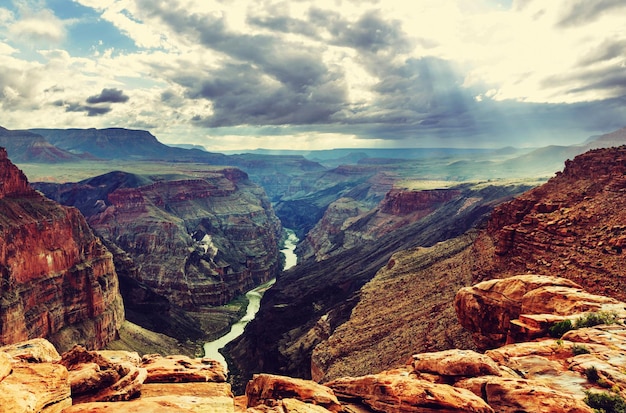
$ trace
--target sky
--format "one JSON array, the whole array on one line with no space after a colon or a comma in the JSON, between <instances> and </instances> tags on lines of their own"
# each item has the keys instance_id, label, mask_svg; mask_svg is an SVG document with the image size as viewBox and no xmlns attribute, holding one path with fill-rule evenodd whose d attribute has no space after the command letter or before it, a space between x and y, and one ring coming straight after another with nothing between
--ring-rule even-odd
<instances>
[{"instance_id":1,"label":"sky","mask_svg":"<svg viewBox=\"0 0 626 413\"><path fill-rule=\"evenodd\" d=\"M346 147L528 147L582 143L587 137L626 127L626 1L618 0L212 0L5 0L0 3L0 126L10 129L119 127L150 130L164 144L199 144L212 151L262 148L307 150Z\"/></svg>"}]
</instances>

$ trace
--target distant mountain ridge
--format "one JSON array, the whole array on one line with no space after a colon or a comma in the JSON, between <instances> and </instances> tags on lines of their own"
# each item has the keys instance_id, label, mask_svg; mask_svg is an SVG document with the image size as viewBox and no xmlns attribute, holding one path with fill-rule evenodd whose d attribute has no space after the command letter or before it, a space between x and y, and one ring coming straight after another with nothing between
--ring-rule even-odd
<instances>
[{"instance_id":1,"label":"distant mountain ridge","mask_svg":"<svg viewBox=\"0 0 626 413\"><path fill-rule=\"evenodd\" d=\"M43 137L41 135L27 131L18 130L14 131L0 127L0 147L6 148L8 155L13 162L38 162L53 163L75 161L83 159L77 155L53 145Z\"/></svg>"},{"instance_id":2,"label":"distant mountain ridge","mask_svg":"<svg viewBox=\"0 0 626 413\"><path fill-rule=\"evenodd\" d=\"M147 160L152 159L166 160L207 161L214 163L224 163L227 157L223 154L211 153L197 149L188 149L172 147L159 142L157 138L148 131L120 128L92 129L30 129L29 131L42 136L53 145L75 154L88 154L101 159Z\"/></svg>"}]
</instances>

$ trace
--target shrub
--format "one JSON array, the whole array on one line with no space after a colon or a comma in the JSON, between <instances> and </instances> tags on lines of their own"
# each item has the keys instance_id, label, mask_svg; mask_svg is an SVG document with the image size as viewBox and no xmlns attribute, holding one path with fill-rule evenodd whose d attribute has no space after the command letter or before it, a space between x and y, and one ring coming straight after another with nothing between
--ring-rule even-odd
<instances>
[{"instance_id":1,"label":"shrub","mask_svg":"<svg viewBox=\"0 0 626 413\"><path fill-rule=\"evenodd\" d=\"M571 320L567 319L556 323L549 328L549 334L550 336L555 338L559 338L565 333L568 331L573 329L573 326Z\"/></svg>"},{"instance_id":2,"label":"shrub","mask_svg":"<svg viewBox=\"0 0 626 413\"><path fill-rule=\"evenodd\" d=\"M603 392L591 392L587 391L584 402L597 412L602 413L626 413L626 401L618 394Z\"/></svg>"},{"instance_id":3,"label":"shrub","mask_svg":"<svg viewBox=\"0 0 626 413\"><path fill-rule=\"evenodd\" d=\"M577 344L574 344L572 348L573 355L588 354L590 353L590 351L586 346Z\"/></svg>"},{"instance_id":4,"label":"shrub","mask_svg":"<svg viewBox=\"0 0 626 413\"><path fill-rule=\"evenodd\" d=\"M585 375L590 382L597 382L599 378L600 378L597 370L594 365L590 367L585 369Z\"/></svg>"},{"instance_id":5,"label":"shrub","mask_svg":"<svg viewBox=\"0 0 626 413\"><path fill-rule=\"evenodd\" d=\"M590 327L602 324L613 324L617 322L617 313L611 312L599 311L601 312L595 312L589 313L578 319L575 324L575 328L579 328Z\"/></svg>"}]
</instances>

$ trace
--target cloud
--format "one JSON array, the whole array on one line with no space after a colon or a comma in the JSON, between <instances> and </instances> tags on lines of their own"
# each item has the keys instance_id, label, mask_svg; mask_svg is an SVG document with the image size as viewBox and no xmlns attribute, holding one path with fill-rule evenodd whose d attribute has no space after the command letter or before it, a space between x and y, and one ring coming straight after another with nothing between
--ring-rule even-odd
<instances>
[{"instance_id":1,"label":"cloud","mask_svg":"<svg viewBox=\"0 0 626 413\"><path fill-rule=\"evenodd\" d=\"M5 126L23 128L36 126L87 127L149 125L161 139L185 139L198 143L212 135L258 146L263 135L273 144L296 142L311 144L317 135L326 146L334 138L371 145L422 145L432 141L440 144L497 145L507 138L524 145L569 139L579 141L581 134L596 133L626 121L622 103L626 94L623 51L626 46L621 0L532 0L467 2L460 0L381 1L343 0L256 1L248 0L173 0L165 3L146 0L75 0L72 8L56 9L60 3L35 1L14 2L0 9L0 98ZM124 111L115 111L115 103L124 103ZM29 125L34 118L44 125ZM80 31L81 41L71 38ZM70 27L73 17L81 22Z\"/></svg>"},{"instance_id":2,"label":"cloud","mask_svg":"<svg viewBox=\"0 0 626 413\"><path fill-rule=\"evenodd\" d=\"M86 99L87 104L110 103L123 103L128 101L129 97L123 93L123 91L118 89L112 88L110 89L106 88L101 91L101 94L91 96Z\"/></svg>"},{"instance_id":3,"label":"cloud","mask_svg":"<svg viewBox=\"0 0 626 413\"><path fill-rule=\"evenodd\" d=\"M566 27L570 27L585 24L591 21L595 21L603 15L616 9L626 8L626 5L623 0L571 0L567 5L566 9L558 23L559 26Z\"/></svg>"},{"instance_id":4,"label":"cloud","mask_svg":"<svg viewBox=\"0 0 626 413\"><path fill-rule=\"evenodd\" d=\"M9 32L12 38L19 42L25 42L38 45L47 44L57 44L61 42L65 39L66 33L65 22L60 19L50 9L44 9L33 11L25 8L19 18L13 21L9 26Z\"/></svg>"},{"instance_id":5,"label":"cloud","mask_svg":"<svg viewBox=\"0 0 626 413\"><path fill-rule=\"evenodd\" d=\"M345 92L340 81L335 83L330 79L313 84L299 83L287 74L283 74L283 79L290 79L281 82L260 72L250 65L244 64L230 64L209 76L197 73L195 77L177 78L173 80L186 88L186 97L193 99L206 99L212 101L212 115L200 119L196 117L195 121L205 126L213 127L230 126L245 124L253 125L308 124L328 122L331 115L340 109ZM237 72L237 77L231 74Z\"/></svg>"},{"instance_id":6,"label":"cloud","mask_svg":"<svg viewBox=\"0 0 626 413\"><path fill-rule=\"evenodd\" d=\"M59 100L52 103L53 106L62 107L64 108L66 112L86 112L87 116L91 117L100 116L109 113L112 109L107 106L95 106L85 105L75 102L67 102Z\"/></svg>"}]
</instances>

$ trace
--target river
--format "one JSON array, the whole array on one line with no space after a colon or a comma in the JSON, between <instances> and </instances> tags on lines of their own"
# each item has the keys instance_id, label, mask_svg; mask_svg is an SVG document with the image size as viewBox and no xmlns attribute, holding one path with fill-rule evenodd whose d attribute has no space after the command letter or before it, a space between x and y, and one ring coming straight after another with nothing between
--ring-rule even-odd
<instances>
[{"instance_id":1,"label":"river","mask_svg":"<svg viewBox=\"0 0 626 413\"><path fill-rule=\"evenodd\" d=\"M246 310L246 314L237 322L233 324L229 332L223 336L213 341L204 344L205 357L216 360L222 363L228 372L227 362L219 351L227 344L241 335L249 322L253 320L260 307L260 302L263 294L276 280L271 280L266 283L246 293L246 297L249 302ZM286 259L284 270L296 265L297 258L294 252L298 239L292 230L286 229L288 236L284 248L280 251L285 255Z\"/></svg>"}]
</instances>

